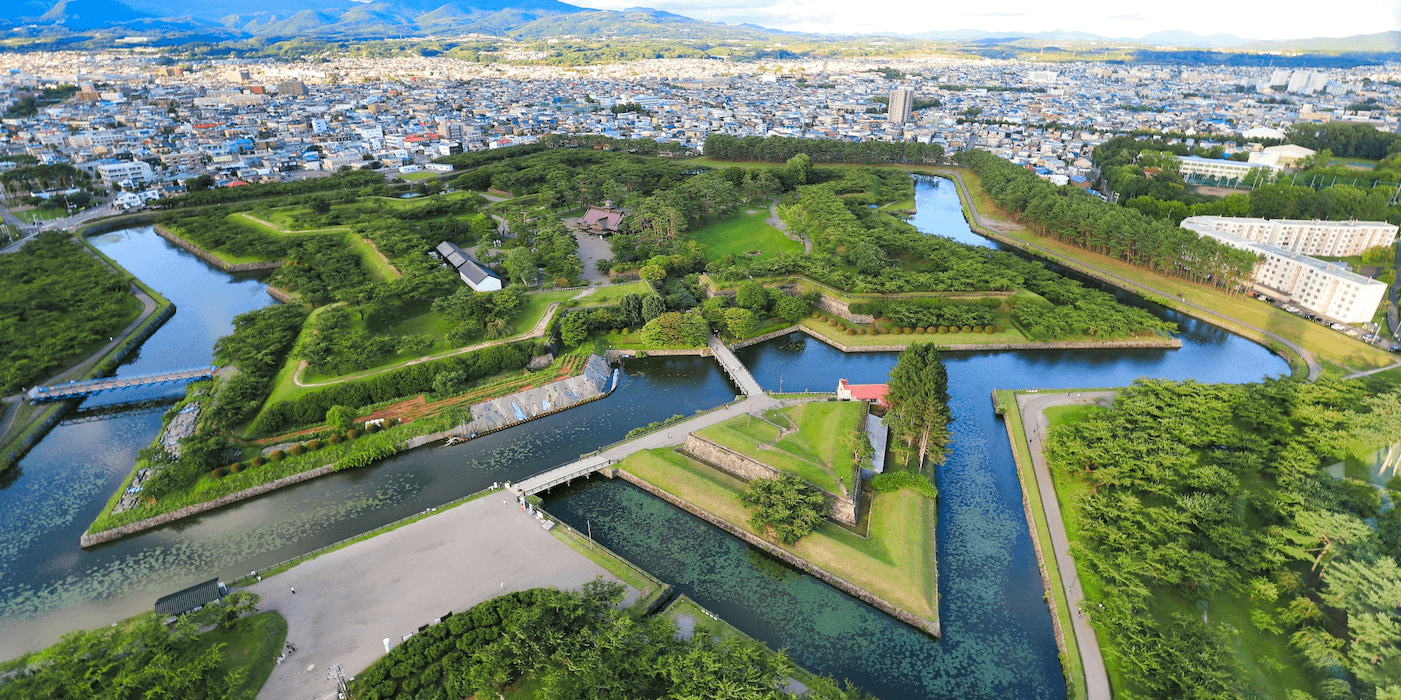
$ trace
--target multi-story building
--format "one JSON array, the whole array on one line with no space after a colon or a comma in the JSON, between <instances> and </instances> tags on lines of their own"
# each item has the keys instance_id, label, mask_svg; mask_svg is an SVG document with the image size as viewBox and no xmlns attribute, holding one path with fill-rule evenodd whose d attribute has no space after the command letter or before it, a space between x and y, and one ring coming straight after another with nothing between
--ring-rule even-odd
<instances>
[{"instance_id":1,"label":"multi-story building","mask_svg":"<svg viewBox=\"0 0 1401 700\"><path fill-rule=\"evenodd\" d=\"M1326 318L1345 323L1365 323L1371 321L1378 306L1386 297L1388 284L1347 271L1343 265L1324 261L1268 243L1258 242L1213 227L1200 219L1218 219L1222 217L1190 217L1182 222L1182 227L1237 249L1254 252L1263 257L1253 273L1254 287Z\"/></svg>"},{"instance_id":2,"label":"multi-story building","mask_svg":"<svg viewBox=\"0 0 1401 700\"><path fill-rule=\"evenodd\" d=\"M293 80L289 80L278 83L277 88L277 92L279 96L305 96L307 92L306 86L301 81Z\"/></svg>"},{"instance_id":3,"label":"multi-story building","mask_svg":"<svg viewBox=\"0 0 1401 700\"><path fill-rule=\"evenodd\" d=\"M95 169L103 184L109 187L127 182L137 185L145 184L152 181L153 171L150 165L142 161L122 161L120 162L104 163L97 165Z\"/></svg>"},{"instance_id":4,"label":"multi-story building","mask_svg":"<svg viewBox=\"0 0 1401 700\"><path fill-rule=\"evenodd\" d=\"M1259 176L1265 181L1273 180L1280 170L1279 166L1262 163L1251 163L1231 160L1202 158L1197 156L1184 156L1179 158L1179 171L1184 177L1194 175L1203 178L1213 178L1220 181L1229 180L1242 180ZM1259 168L1262 173L1251 173Z\"/></svg>"},{"instance_id":5,"label":"multi-story building","mask_svg":"<svg viewBox=\"0 0 1401 700\"><path fill-rule=\"evenodd\" d=\"M913 120L914 90L906 88L897 88L891 92L889 97L888 122L894 124L903 124Z\"/></svg>"},{"instance_id":6,"label":"multi-story building","mask_svg":"<svg viewBox=\"0 0 1401 700\"><path fill-rule=\"evenodd\" d=\"M1275 246L1291 252L1312 256L1335 257L1355 256L1372 247L1389 246L1395 241L1399 226L1381 221L1336 221L1247 218L1243 217L1195 216L1184 220L1183 225L1194 230L1204 227L1213 231L1230 234L1245 240Z\"/></svg>"}]
</instances>

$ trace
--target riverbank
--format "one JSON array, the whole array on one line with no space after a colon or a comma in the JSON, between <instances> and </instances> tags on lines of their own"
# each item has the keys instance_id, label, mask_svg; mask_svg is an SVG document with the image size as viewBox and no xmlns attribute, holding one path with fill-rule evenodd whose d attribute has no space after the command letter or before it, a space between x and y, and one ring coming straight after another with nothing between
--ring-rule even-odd
<instances>
[{"instance_id":1,"label":"riverbank","mask_svg":"<svg viewBox=\"0 0 1401 700\"><path fill-rule=\"evenodd\" d=\"M1160 337L1089 341L997 342L996 336L990 336L993 342L950 342L954 339L977 338L978 334L927 334L864 336L835 335L832 328L815 319L809 318L791 326L735 343L731 347L736 350L768 341L796 332L801 332L846 353L879 352L899 352L916 343L932 343L946 351L986 351L1072 349L1138 349L1142 348L1177 349L1183 346L1181 339Z\"/></svg>"},{"instance_id":2,"label":"riverbank","mask_svg":"<svg viewBox=\"0 0 1401 700\"><path fill-rule=\"evenodd\" d=\"M1134 293L1166 307L1256 341L1289 362L1296 377L1306 376L1311 381L1323 375L1342 376L1357 370L1375 369L1393 363L1394 356L1250 297L1234 297L1212 286L1158 275L1128 263L1037 235L1000 214L979 188L976 175L961 168L942 168L936 174L954 182L964 208L964 219L974 232L1111 285Z\"/></svg>"},{"instance_id":3,"label":"riverbank","mask_svg":"<svg viewBox=\"0 0 1401 700\"><path fill-rule=\"evenodd\" d=\"M1025 393L998 389L993 396L994 405L1002 415L1022 488L1024 509L1045 588L1068 685L1089 700L1108 700L1112 695L1103 656L1095 632L1081 611L1083 592L1073 560L1055 486L1041 453L1045 420L1041 412L1050 405L1089 404L1113 398L1113 391L1064 391Z\"/></svg>"},{"instance_id":4,"label":"riverbank","mask_svg":"<svg viewBox=\"0 0 1401 700\"><path fill-rule=\"evenodd\" d=\"M266 270L280 268L285 261L275 261L234 263L206 250L162 225L155 224L152 229L164 239L209 263L227 272L240 272Z\"/></svg>"},{"instance_id":5,"label":"riverbank","mask_svg":"<svg viewBox=\"0 0 1401 700\"><path fill-rule=\"evenodd\" d=\"M616 375L610 377L601 357L592 356L578 375L498 395L467 407L473 420L460 422L447 414L453 403L439 403L441 411L430 415L419 414L402 423L337 444L329 444L300 432L294 444L303 450L299 455L290 443L257 448L258 453L269 453L269 461L220 477L204 476L182 497L169 497L158 503L138 504L119 513L114 511L133 479L146 465L139 461L111 498L100 516L80 538L80 546L86 548L109 542L344 469L363 466L395 454L449 438L475 439L606 397L617 387ZM374 410L364 421L391 414ZM271 459L272 452L284 452L280 459Z\"/></svg>"}]
</instances>

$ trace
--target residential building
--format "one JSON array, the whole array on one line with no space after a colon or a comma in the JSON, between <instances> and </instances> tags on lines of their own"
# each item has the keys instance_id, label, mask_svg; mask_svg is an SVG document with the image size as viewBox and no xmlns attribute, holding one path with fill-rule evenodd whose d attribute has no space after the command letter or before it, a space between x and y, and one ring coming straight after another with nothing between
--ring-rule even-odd
<instances>
[{"instance_id":1,"label":"residential building","mask_svg":"<svg viewBox=\"0 0 1401 700\"><path fill-rule=\"evenodd\" d=\"M1238 237L1248 241L1271 245L1292 252L1310 256L1339 257L1355 256L1372 247L1389 246L1395 241L1399 226L1381 221L1338 221L1271 219L1238 217L1196 216L1184 220L1183 226L1197 230L1204 228Z\"/></svg>"},{"instance_id":2,"label":"residential building","mask_svg":"<svg viewBox=\"0 0 1401 700\"><path fill-rule=\"evenodd\" d=\"M108 187L117 186L128 186L122 183L128 183L138 185L149 183L153 180L153 172L151 166L143 161L118 161L120 162L103 163L96 166L95 170L102 183Z\"/></svg>"},{"instance_id":3,"label":"residential building","mask_svg":"<svg viewBox=\"0 0 1401 700\"><path fill-rule=\"evenodd\" d=\"M1252 251L1262 256L1263 260L1255 268L1252 281L1255 289L1279 298L1325 318L1345 323L1366 323L1371 321L1379 304L1384 301L1389 285L1348 271L1342 265L1324 261L1267 243L1256 242L1212 227L1198 220L1217 217L1191 217L1183 221L1182 227L1236 249Z\"/></svg>"},{"instance_id":4,"label":"residential building","mask_svg":"<svg viewBox=\"0 0 1401 700\"><path fill-rule=\"evenodd\" d=\"M850 384L843 377L839 382L835 393L837 398L841 400L868 400L876 402L883 406L889 406L887 399L888 389L887 384Z\"/></svg>"},{"instance_id":5,"label":"residential building","mask_svg":"<svg viewBox=\"0 0 1401 700\"><path fill-rule=\"evenodd\" d=\"M279 82L276 89L279 96L303 96L307 95L307 90L305 84L300 81L294 80Z\"/></svg>"},{"instance_id":6,"label":"residential building","mask_svg":"<svg viewBox=\"0 0 1401 700\"><path fill-rule=\"evenodd\" d=\"M890 93L888 108L888 122L892 124L903 124L913 121L914 90L907 88L897 88Z\"/></svg>"}]
</instances>

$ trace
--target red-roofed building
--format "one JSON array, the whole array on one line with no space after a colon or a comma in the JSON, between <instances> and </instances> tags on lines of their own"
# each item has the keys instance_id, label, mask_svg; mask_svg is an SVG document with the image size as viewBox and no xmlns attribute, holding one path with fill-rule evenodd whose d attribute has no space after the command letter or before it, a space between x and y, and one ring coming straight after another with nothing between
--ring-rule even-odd
<instances>
[{"instance_id":1,"label":"red-roofed building","mask_svg":"<svg viewBox=\"0 0 1401 700\"><path fill-rule=\"evenodd\" d=\"M249 184L248 182L241 180L233 180L226 184L225 186L230 188L234 187L245 186Z\"/></svg>"},{"instance_id":2,"label":"red-roofed building","mask_svg":"<svg viewBox=\"0 0 1401 700\"><path fill-rule=\"evenodd\" d=\"M836 393L837 398L847 400L868 400L875 401L885 407L889 407L886 398L889 387L885 384L850 384L844 378L839 381Z\"/></svg>"},{"instance_id":3,"label":"red-roofed building","mask_svg":"<svg viewBox=\"0 0 1401 700\"><path fill-rule=\"evenodd\" d=\"M618 231L623 218L626 214L625 210L593 206L582 216L577 220L576 224L579 228L592 233L613 233Z\"/></svg>"}]
</instances>

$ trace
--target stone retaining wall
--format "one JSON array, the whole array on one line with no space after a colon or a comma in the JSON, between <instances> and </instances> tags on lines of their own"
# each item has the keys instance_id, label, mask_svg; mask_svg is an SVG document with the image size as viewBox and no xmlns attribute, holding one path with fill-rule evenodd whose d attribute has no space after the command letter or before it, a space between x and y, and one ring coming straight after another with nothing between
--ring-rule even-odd
<instances>
[{"instance_id":1,"label":"stone retaining wall","mask_svg":"<svg viewBox=\"0 0 1401 700\"><path fill-rule=\"evenodd\" d=\"M824 570L789 552L690 503L624 470L617 470L618 477L659 498L709 523L755 547L816 578L902 622L938 639L941 635L940 622L936 619L932 620L912 614L844 579Z\"/></svg>"},{"instance_id":2,"label":"stone retaining wall","mask_svg":"<svg viewBox=\"0 0 1401 700\"><path fill-rule=\"evenodd\" d=\"M825 312L838 315L854 323L861 324L870 324L874 322L874 316L867 314L855 314L851 312L848 303L822 293L814 306Z\"/></svg>"},{"instance_id":3,"label":"stone retaining wall","mask_svg":"<svg viewBox=\"0 0 1401 700\"><path fill-rule=\"evenodd\" d=\"M176 245L215 266L228 272L238 272L274 269L283 266L283 261L232 264L222 260L185 239L159 225L154 225L153 229L157 234Z\"/></svg>"},{"instance_id":4,"label":"stone retaining wall","mask_svg":"<svg viewBox=\"0 0 1401 700\"><path fill-rule=\"evenodd\" d=\"M134 533L161 526L177 520L241 501L282 487L302 482L334 471L336 465L332 464L291 475L214 499L182 508L156 516L95 533L84 533L80 539L80 546L86 548L118 539Z\"/></svg>"},{"instance_id":5,"label":"stone retaining wall","mask_svg":"<svg viewBox=\"0 0 1401 700\"><path fill-rule=\"evenodd\" d=\"M781 471L752 458L698 436L694 433L690 433L681 449L683 453L699 461L746 481L777 478ZM828 516L839 522L855 527L857 523L857 504L853 498L848 495L833 494L822 489L818 489L834 498Z\"/></svg>"},{"instance_id":6,"label":"stone retaining wall","mask_svg":"<svg viewBox=\"0 0 1401 700\"><path fill-rule=\"evenodd\" d=\"M845 352L898 352L917 342L931 342L942 350L955 351L985 351L1043 349L1081 349L1142 348L1177 349L1182 347L1182 341L1177 338L1132 339L1095 341L1060 341L1038 342L967 344L950 343L939 339L953 336L947 335L900 336L911 338L902 342L878 345L846 345L802 325L800 330L812 337Z\"/></svg>"},{"instance_id":7,"label":"stone retaining wall","mask_svg":"<svg viewBox=\"0 0 1401 700\"><path fill-rule=\"evenodd\" d=\"M794 325L745 340L737 342L730 346L731 350L736 350L753 345L784 336L801 329L800 325Z\"/></svg>"},{"instance_id":8,"label":"stone retaining wall","mask_svg":"<svg viewBox=\"0 0 1401 700\"><path fill-rule=\"evenodd\" d=\"M266 293L283 303L288 303L292 300L292 296L286 292L270 285L265 288Z\"/></svg>"}]
</instances>

